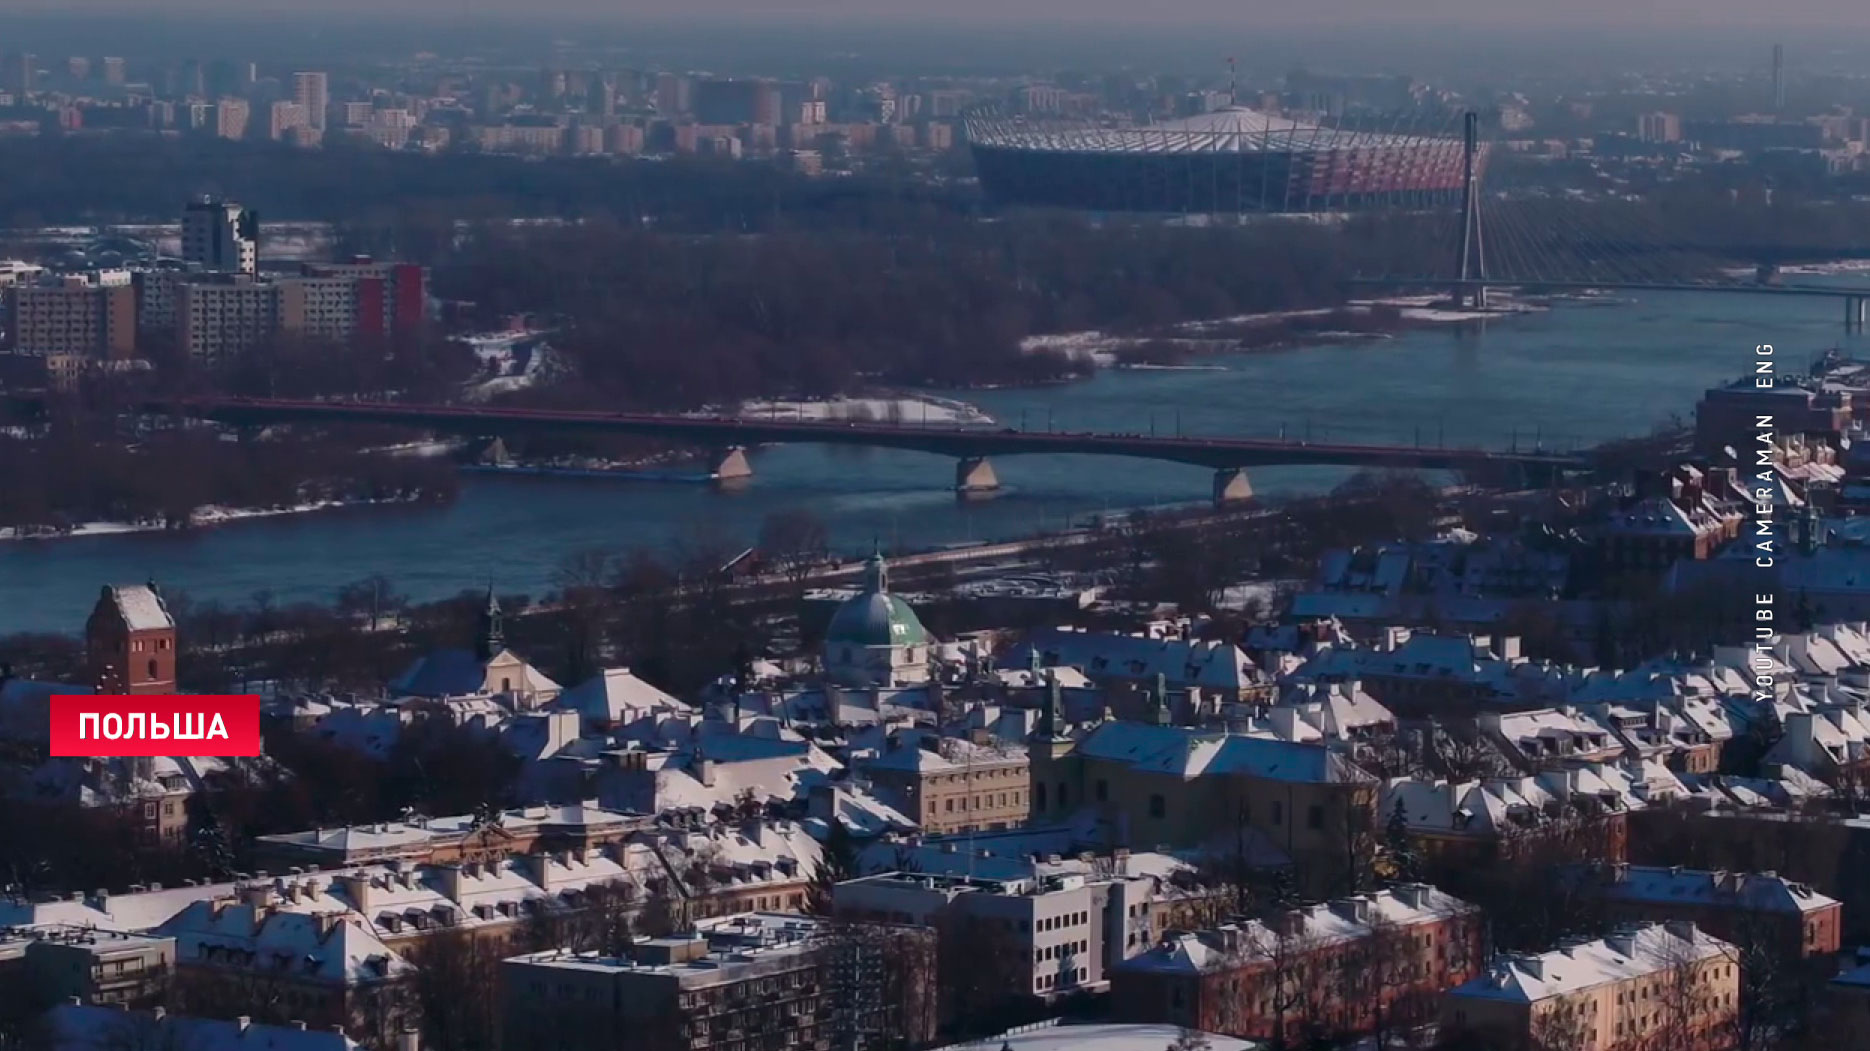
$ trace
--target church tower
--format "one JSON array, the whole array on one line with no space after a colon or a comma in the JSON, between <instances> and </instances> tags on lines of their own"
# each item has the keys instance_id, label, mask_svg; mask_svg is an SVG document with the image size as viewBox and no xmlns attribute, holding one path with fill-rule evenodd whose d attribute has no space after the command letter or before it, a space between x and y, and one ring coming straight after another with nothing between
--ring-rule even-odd
<instances>
[{"instance_id":1,"label":"church tower","mask_svg":"<svg viewBox=\"0 0 1870 1051\"><path fill-rule=\"evenodd\" d=\"M487 590L485 606L479 615L476 642L476 656L484 664L505 649L503 613L490 583Z\"/></svg>"}]
</instances>

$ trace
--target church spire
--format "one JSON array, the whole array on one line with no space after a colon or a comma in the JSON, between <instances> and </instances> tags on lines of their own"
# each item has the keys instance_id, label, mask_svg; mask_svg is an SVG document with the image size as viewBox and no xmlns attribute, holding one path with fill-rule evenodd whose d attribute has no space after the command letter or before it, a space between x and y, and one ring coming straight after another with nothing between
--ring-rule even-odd
<instances>
[{"instance_id":1,"label":"church spire","mask_svg":"<svg viewBox=\"0 0 1870 1051\"><path fill-rule=\"evenodd\" d=\"M476 648L477 658L483 662L490 660L505 648L503 614L490 582L486 594L486 605L480 614Z\"/></svg>"}]
</instances>

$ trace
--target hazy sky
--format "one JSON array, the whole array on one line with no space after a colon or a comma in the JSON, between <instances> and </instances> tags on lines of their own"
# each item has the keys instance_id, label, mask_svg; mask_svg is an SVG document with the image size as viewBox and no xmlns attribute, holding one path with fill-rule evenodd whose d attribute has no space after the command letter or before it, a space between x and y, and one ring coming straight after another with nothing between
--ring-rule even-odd
<instances>
[{"instance_id":1,"label":"hazy sky","mask_svg":"<svg viewBox=\"0 0 1870 1051\"><path fill-rule=\"evenodd\" d=\"M1088 21L1282 28L1311 27L1336 23L1347 27L1462 22L1479 27L1642 27L1669 30L1802 27L1835 30L1870 30L1870 4L1862 0L319 0L316 8L459 18L465 12L476 15L572 15L610 19L731 17L941 21L982 20L1068 24ZM120 9L143 13L308 11L301 0L0 0L0 11Z\"/></svg>"}]
</instances>

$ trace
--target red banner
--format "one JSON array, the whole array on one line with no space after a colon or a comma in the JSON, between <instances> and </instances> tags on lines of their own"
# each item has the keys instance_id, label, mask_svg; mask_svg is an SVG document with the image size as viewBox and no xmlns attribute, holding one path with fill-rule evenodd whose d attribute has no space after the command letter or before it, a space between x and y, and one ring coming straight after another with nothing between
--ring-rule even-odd
<instances>
[{"instance_id":1,"label":"red banner","mask_svg":"<svg viewBox=\"0 0 1870 1051\"><path fill-rule=\"evenodd\" d=\"M256 695L53 695L50 700L50 755L57 757L120 756L260 756L260 698Z\"/></svg>"}]
</instances>

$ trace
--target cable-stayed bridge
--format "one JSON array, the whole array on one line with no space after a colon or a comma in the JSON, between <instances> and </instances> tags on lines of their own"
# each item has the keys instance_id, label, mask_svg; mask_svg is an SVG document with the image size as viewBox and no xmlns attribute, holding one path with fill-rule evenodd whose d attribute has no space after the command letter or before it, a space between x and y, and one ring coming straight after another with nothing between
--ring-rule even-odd
<instances>
[{"instance_id":1,"label":"cable-stayed bridge","mask_svg":"<svg viewBox=\"0 0 1870 1051\"><path fill-rule=\"evenodd\" d=\"M1457 304L1485 307L1488 289L1685 291L1841 299L1846 331L1862 331L1870 298L1870 277L1833 283L1779 272L1789 264L1870 258L1870 239L1853 238L1826 223L1822 211L1743 207L1739 198L1657 198L1558 191L1540 187L1489 186L1484 177L1499 147L1482 140L1472 113L1465 115L1465 180L1457 209L1417 213L1411 233L1419 246L1407 254L1408 262L1359 273L1352 283L1357 287L1446 291Z\"/></svg>"}]
</instances>

